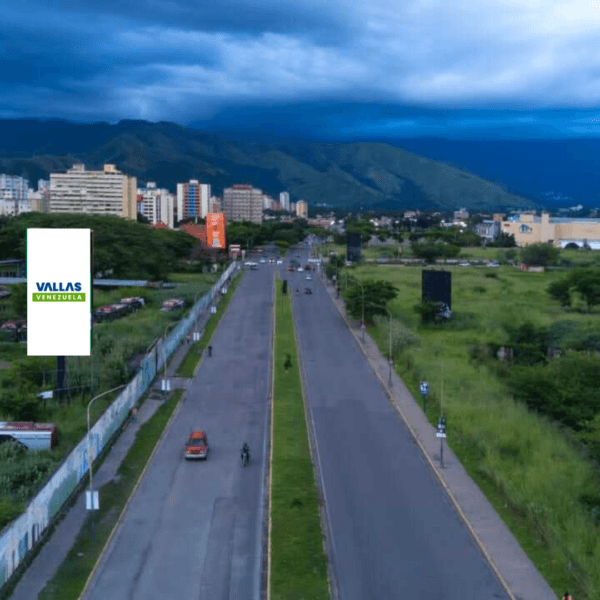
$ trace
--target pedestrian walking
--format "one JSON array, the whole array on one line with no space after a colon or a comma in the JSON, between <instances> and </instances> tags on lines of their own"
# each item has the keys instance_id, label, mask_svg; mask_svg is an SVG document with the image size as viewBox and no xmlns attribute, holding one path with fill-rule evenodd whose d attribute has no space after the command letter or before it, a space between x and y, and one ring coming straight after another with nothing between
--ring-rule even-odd
<instances>
[{"instance_id":1,"label":"pedestrian walking","mask_svg":"<svg viewBox=\"0 0 600 600\"><path fill-rule=\"evenodd\" d=\"M212 355L212 347L210 344L208 347L208 354L210 358Z\"/></svg>"},{"instance_id":2,"label":"pedestrian walking","mask_svg":"<svg viewBox=\"0 0 600 600\"><path fill-rule=\"evenodd\" d=\"M135 405L131 410L131 418L133 422L138 422L139 418L138 417L138 409Z\"/></svg>"},{"instance_id":3,"label":"pedestrian walking","mask_svg":"<svg viewBox=\"0 0 600 600\"><path fill-rule=\"evenodd\" d=\"M567 591L565 591L564 596L563 594L562 600L573 600L573 598L571 594Z\"/></svg>"}]
</instances>

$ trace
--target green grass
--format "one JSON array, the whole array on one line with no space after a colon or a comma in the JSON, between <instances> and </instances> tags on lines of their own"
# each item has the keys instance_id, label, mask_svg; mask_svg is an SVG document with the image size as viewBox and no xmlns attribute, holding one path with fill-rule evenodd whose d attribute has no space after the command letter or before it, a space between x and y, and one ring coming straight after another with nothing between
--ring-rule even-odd
<instances>
[{"instance_id":1,"label":"green grass","mask_svg":"<svg viewBox=\"0 0 600 600\"><path fill-rule=\"evenodd\" d=\"M177 375L181 377L193 377L197 364L200 362L204 348L208 345L219 323L221 318L227 309L235 291L241 282L245 271L241 271L234 279L229 286L227 292L217 306L217 313L210 316L200 340L190 345L189 350L180 365L177 371Z\"/></svg>"},{"instance_id":2,"label":"green grass","mask_svg":"<svg viewBox=\"0 0 600 600\"><path fill-rule=\"evenodd\" d=\"M280 286L276 285L277 291L276 304L275 354L273 416L273 446L271 498L271 599L276 600L324 600L329 598L327 571L327 560L324 552L317 491L309 447L291 304L289 295L284 295L282 303ZM292 365L287 371L284 367L285 354L290 353Z\"/></svg>"},{"instance_id":3,"label":"green grass","mask_svg":"<svg viewBox=\"0 0 600 600\"><path fill-rule=\"evenodd\" d=\"M74 545L54 576L38 596L39 600L74 600L78 598L112 531L159 439L180 400L183 390L177 390L169 400L161 405L152 418L141 426L130 450L118 470L118 481L112 481L104 485L100 491L100 510L89 516L77 537Z\"/></svg>"},{"instance_id":4,"label":"green grass","mask_svg":"<svg viewBox=\"0 0 600 600\"><path fill-rule=\"evenodd\" d=\"M452 282L454 323L446 327L422 328L413 309L421 295L421 269L368 266L354 269L353 276L388 280L399 286L399 295L390 305L391 311L421 337L420 345L405 352L394 361L396 369L420 404L419 381L428 379L431 391L428 402L428 417L433 424L439 415L443 376L443 404L448 416L448 442L471 476L481 488L529 556L557 594L569 588L579 600L600 598L600 530L578 498L600 486L595 467L568 438L561 428L515 402L494 374L468 360L470 344L503 341L503 323L517 325L529 320L541 326L565 319L588 322L598 320L598 310L589 315L580 301L573 309L563 310L544 291L552 280L565 276L561 272L529 273L510 267L497 268L498 279L484 278L485 269L454 269ZM387 331L369 328L383 353L387 351Z\"/></svg>"}]
</instances>

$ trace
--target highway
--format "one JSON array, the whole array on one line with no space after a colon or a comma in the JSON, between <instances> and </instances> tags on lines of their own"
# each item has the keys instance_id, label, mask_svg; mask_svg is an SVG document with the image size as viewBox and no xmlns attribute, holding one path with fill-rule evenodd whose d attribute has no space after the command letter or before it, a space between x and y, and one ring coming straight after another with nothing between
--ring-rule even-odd
<instances>
[{"instance_id":1,"label":"highway","mask_svg":"<svg viewBox=\"0 0 600 600\"><path fill-rule=\"evenodd\" d=\"M341 600L396 600L403 598L426 600L486 600L507 599L506 594L461 520L406 427L390 404L382 388L316 275L310 283L304 273L282 272L292 289L312 287L313 295L292 294L300 357L305 370L307 399L314 428L320 464L319 475L322 479L333 547L332 562ZM304 250L302 264L306 262L307 254ZM298 260L294 251L289 256Z\"/></svg>"},{"instance_id":2,"label":"highway","mask_svg":"<svg viewBox=\"0 0 600 600\"><path fill-rule=\"evenodd\" d=\"M213 338L213 355L204 359L199 371L187 390L185 401L167 432L129 505L122 522L111 542L85 595L85 600L230 600L258 600L261 579L263 502L267 431L269 378L272 343L272 311L273 267L247 272ZM204 429L207 433L210 450L207 462L185 461L182 457L183 445L192 429ZM240 450L244 441L248 442L252 455L252 462L244 469L240 463Z\"/></svg>"}]
</instances>

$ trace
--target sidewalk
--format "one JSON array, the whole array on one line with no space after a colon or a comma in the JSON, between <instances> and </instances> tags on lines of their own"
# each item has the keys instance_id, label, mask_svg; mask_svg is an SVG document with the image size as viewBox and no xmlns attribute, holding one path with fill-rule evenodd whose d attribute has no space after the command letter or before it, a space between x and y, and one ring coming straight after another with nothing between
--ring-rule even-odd
<instances>
[{"instance_id":1,"label":"sidewalk","mask_svg":"<svg viewBox=\"0 0 600 600\"><path fill-rule=\"evenodd\" d=\"M440 464L440 441L436 436L436 430L427 420L422 410L397 374L392 371L392 386L388 387L389 369L388 360L381 354L377 346L365 330L364 344L361 340L360 327L353 327L347 319L342 299L336 297L335 286L322 281L331 299L338 309L392 402L399 412L429 462L489 563L513 600L551 600L557 596L521 548L517 541L480 490L462 466L444 440L444 469Z\"/></svg>"},{"instance_id":2,"label":"sidewalk","mask_svg":"<svg viewBox=\"0 0 600 600\"><path fill-rule=\"evenodd\" d=\"M34 600L54 575L72 547L87 517L87 511L85 503L85 494L81 494L23 575L9 600ZM149 396L140 407L138 422L130 422L117 440L94 477L95 489L99 489L105 484L117 477L117 471L132 445L140 426L152 417L163 402L161 390L162 368L149 390ZM171 382L171 390L186 388L191 380L174 376L191 345L184 340L175 351L167 369L167 375ZM199 331L202 332L211 314L207 309L199 318ZM215 300L217 304L221 298L220 294ZM100 491L100 501L103 496Z\"/></svg>"}]
</instances>

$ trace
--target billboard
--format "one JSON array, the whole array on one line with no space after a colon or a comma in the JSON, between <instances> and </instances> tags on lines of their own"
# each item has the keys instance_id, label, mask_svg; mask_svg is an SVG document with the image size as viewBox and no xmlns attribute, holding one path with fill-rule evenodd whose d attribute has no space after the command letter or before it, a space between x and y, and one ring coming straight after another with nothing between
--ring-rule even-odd
<instances>
[{"instance_id":1,"label":"billboard","mask_svg":"<svg viewBox=\"0 0 600 600\"><path fill-rule=\"evenodd\" d=\"M209 248L222 249L226 248L225 227L225 217L223 213L208 213L206 216L206 234L207 244Z\"/></svg>"},{"instance_id":2,"label":"billboard","mask_svg":"<svg viewBox=\"0 0 600 600\"><path fill-rule=\"evenodd\" d=\"M91 269L92 247L91 229L41 229L27 228L27 356L90 356L91 342L92 273Z\"/></svg>"},{"instance_id":3,"label":"billboard","mask_svg":"<svg viewBox=\"0 0 600 600\"><path fill-rule=\"evenodd\" d=\"M451 272L440 270L422 270L422 300L444 303L451 310L452 306L451 293Z\"/></svg>"},{"instance_id":4,"label":"billboard","mask_svg":"<svg viewBox=\"0 0 600 600\"><path fill-rule=\"evenodd\" d=\"M362 238L360 233L347 233L347 251L346 255L348 261L356 262L360 261L361 257Z\"/></svg>"}]
</instances>

